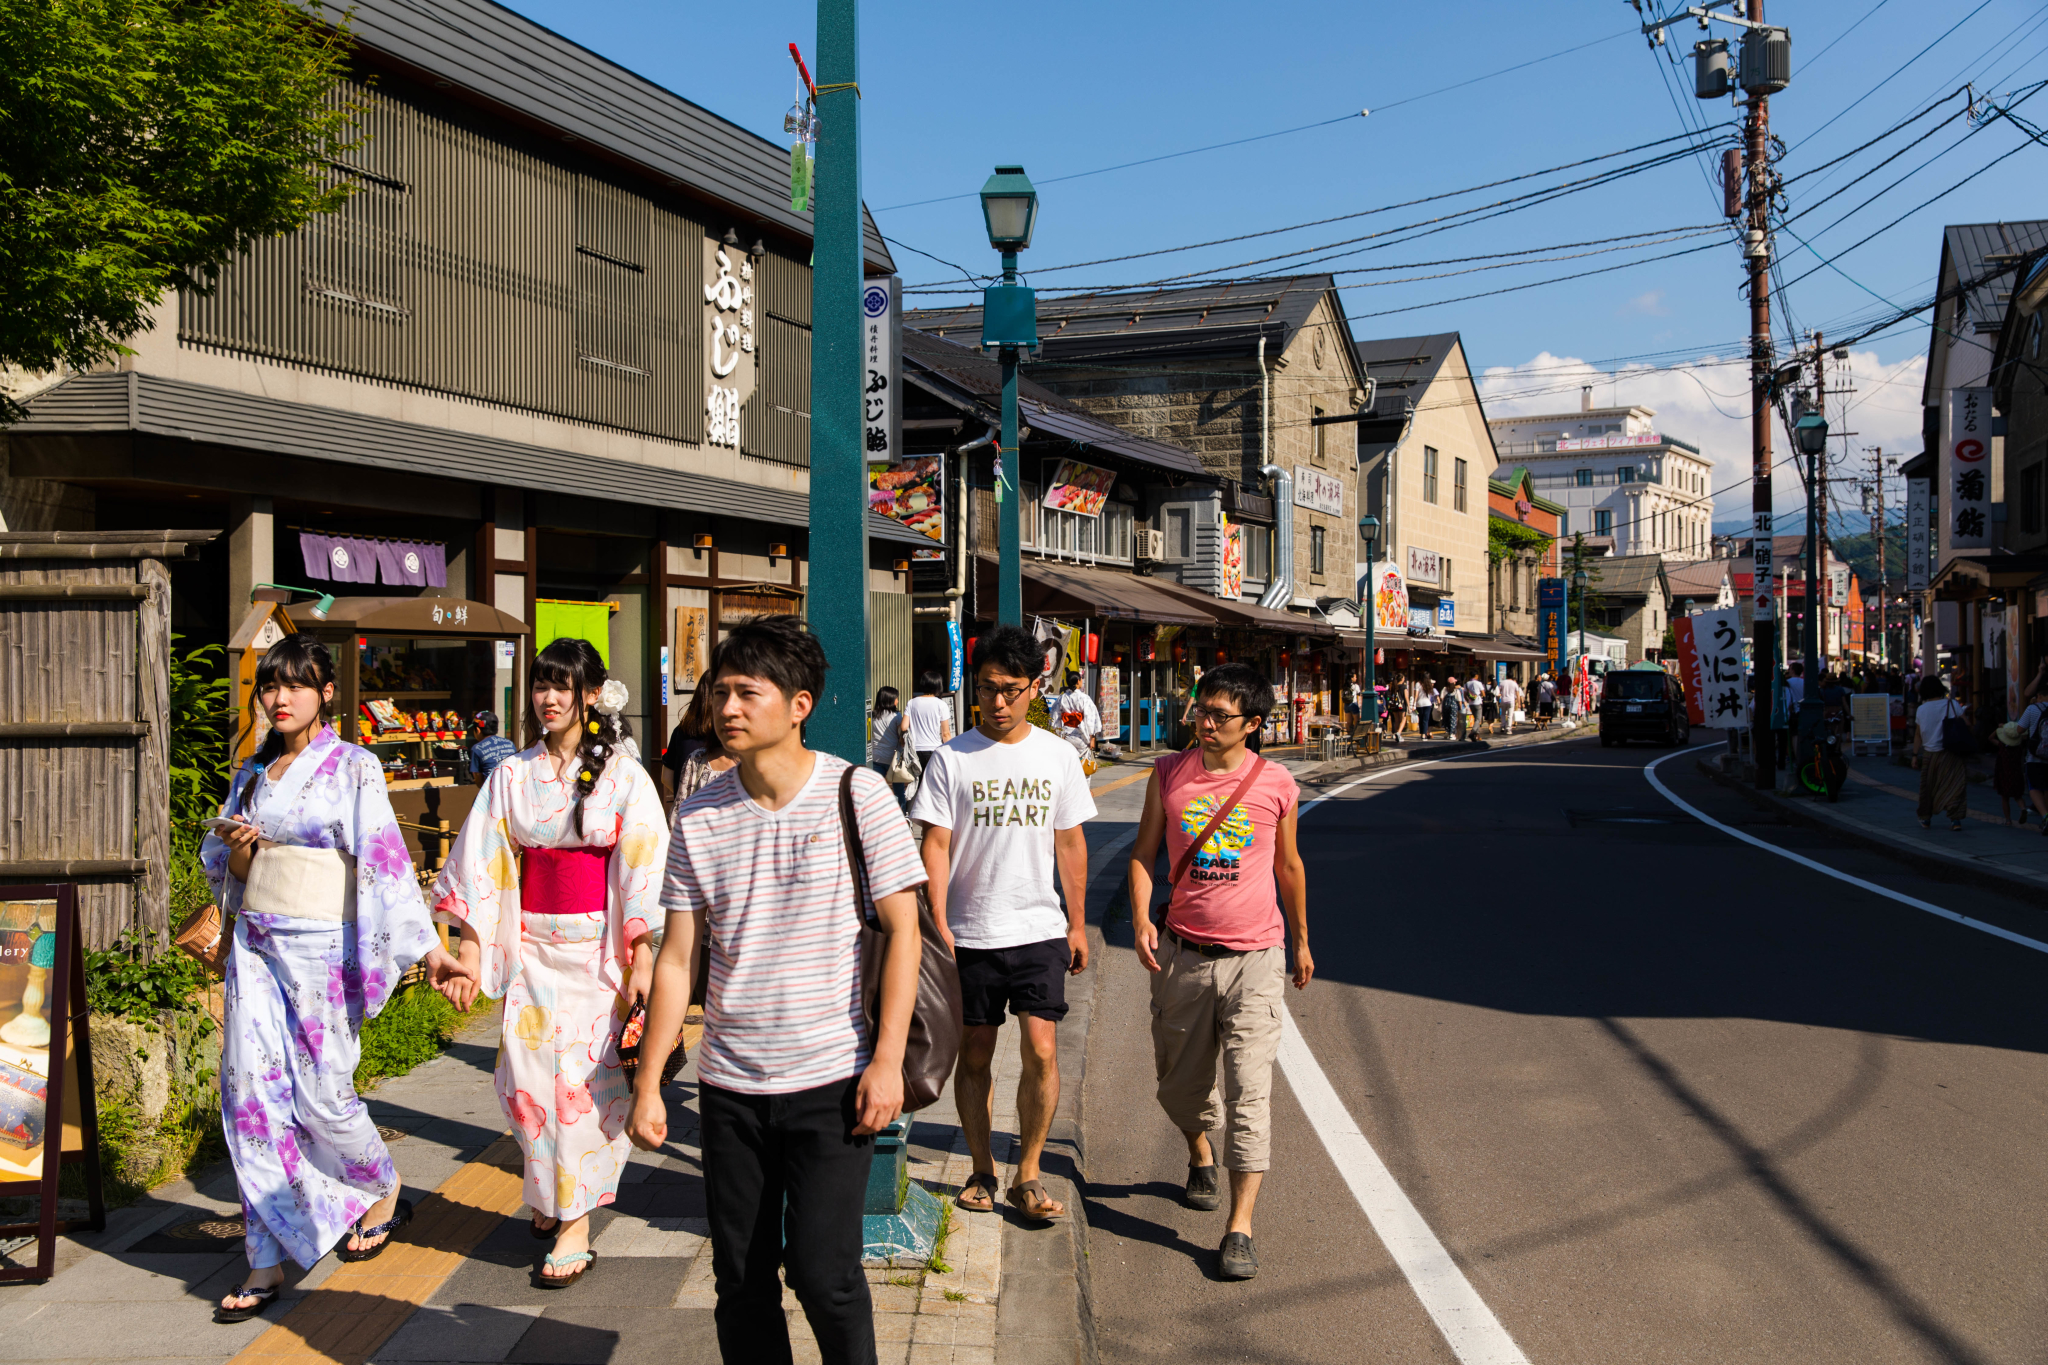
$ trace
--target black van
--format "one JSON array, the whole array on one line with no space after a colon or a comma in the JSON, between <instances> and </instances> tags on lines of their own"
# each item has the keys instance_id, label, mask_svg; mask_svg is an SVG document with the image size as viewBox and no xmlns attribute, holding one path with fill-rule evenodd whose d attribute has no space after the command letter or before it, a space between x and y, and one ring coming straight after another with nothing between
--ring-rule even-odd
<instances>
[{"instance_id":1,"label":"black van","mask_svg":"<svg viewBox=\"0 0 2048 1365\"><path fill-rule=\"evenodd\" d=\"M1679 681L1661 669L1631 668L1606 673L1599 711L1599 735L1602 745L1611 746L1633 739L1653 740L1675 748L1689 739L1690 721Z\"/></svg>"}]
</instances>

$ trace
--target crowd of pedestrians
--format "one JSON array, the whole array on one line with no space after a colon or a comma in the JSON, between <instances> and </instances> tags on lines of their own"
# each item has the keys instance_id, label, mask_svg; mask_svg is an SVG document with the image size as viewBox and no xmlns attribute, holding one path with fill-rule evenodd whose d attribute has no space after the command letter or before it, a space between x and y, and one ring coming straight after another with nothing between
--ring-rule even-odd
<instances>
[{"instance_id":1,"label":"crowd of pedestrians","mask_svg":"<svg viewBox=\"0 0 2048 1365\"><path fill-rule=\"evenodd\" d=\"M740 625L718 647L653 779L633 748L624 689L585 640L556 639L535 657L520 749L497 737L497 717L478 716L471 769L482 790L424 897L375 762L333 728L334 669L325 645L288 635L259 662L252 708L270 727L254 758L240 767L202 859L233 930L226 968L222 1109L246 1217L248 1272L215 1309L219 1322L247 1321L276 1301L286 1262L374 1259L410 1221L391 1160L352 1082L361 1032L411 968L465 1010L479 995L504 1001L494 1086L521 1152L531 1235L546 1245L533 1284L567 1291L596 1270L589 1214L614 1200L632 1145L658 1151L668 1138L663 1076L692 1004L702 1003L698 1105L720 1352L727 1361L789 1361L784 1276L829 1363L876 1359L861 1223L873 1138L905 1112L913 1029L946 1029L955 1097L974 1168L957 1202L1043 1226L1069 1216L1039 1166L1060 1091L1058 1039L1069 977L1088 969L1086 822L1097 814L1084 770L1102 726L1075 678L1049 699L1059 731L1032 724L1044 655L1027 632L1001 626L979 639L972 682L980 723L956 737L937 676L925 674L907 708L883 688L866 765L807 749L802 728L824 690L828 662L817 639L790 616ZM1285 986L1312 978L1295 780L1250 746L1277 704L1271 686L1247 665L1208 669L1188 700L1199 743L1155 766L1127 871L1139 959L1150 974L1158 1106L1188 1143L1187 1206L1229 1210L1216 1267L1225 1279L1257 1273L1251 1218L1271 1150L1271 1089ZM992 1064L1005 1015L1019 1021L1018 1146L1006 1190L996 1161ZM958 982L959 1017L929 1017L919 984L933 950ZM1476 680L1446 705L1468 732L1501 698ZM1152 865L1162 846L1171 872L1155 910Z\"/></svg>"}]
</instances>

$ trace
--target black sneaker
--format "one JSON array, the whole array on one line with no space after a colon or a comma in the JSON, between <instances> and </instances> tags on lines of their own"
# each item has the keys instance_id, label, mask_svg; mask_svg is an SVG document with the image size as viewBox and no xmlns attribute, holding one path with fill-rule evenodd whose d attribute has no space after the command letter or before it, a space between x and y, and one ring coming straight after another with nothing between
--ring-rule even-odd
<instances>
[{"instance_id":1,"label":"black sneaker","mask_svg":"<svg viewBox=\"0 0 2048 1365\"><path fill-rule=\"evenodd\" d=\"M1230 1231L1222 1240L1219 1250L1219 1273L1225 1279L1242 1281L1255 1278L1258 1268L1252 1237L1247 1234Z\"/></svg>"},{"instance_id":2,"label":"black sneaker","mask_svg":"<svg viewBox=\"0 0 2048 1365\"><path fill-rule=\"evenodd\" d=\"M1183 1200L1187 1207L1202 1211L1214 1211L1220 1207L1221 1193L1218 1165L1212 1164L1204 1166L1190 1166Z\"/></svg>"}]
</instances>

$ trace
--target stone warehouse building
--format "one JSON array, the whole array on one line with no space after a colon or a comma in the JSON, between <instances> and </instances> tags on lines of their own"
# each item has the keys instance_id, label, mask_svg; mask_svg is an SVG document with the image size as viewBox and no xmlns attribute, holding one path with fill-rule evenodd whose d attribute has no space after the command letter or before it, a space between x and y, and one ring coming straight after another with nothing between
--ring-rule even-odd
<instances>
[{"instance_id":1,"label":"stone warehouse building","mask_svg":"<svg viewBox=\"0 0 2048 1365\"><path fill-rule=\"evenodd\" d=\"M1159 533L1151 571L1213 594L1255 600L1270 592L1275 605L1310 614L1356 593L1356 416L1365 396L1364 371L1331 276L1323 274L1144 293L1083 295L1039 302L1040 355L1027 369L1031 379L1131 434L1193 450L1218 483L1168 481L1153 488L1142 511L1145 529ZM909 312L905 324L972 345L980 340L980 309L968 308ZM1268 479L1260 470L1277 464L1285 479Z\"/></svg>"}]
</instances>

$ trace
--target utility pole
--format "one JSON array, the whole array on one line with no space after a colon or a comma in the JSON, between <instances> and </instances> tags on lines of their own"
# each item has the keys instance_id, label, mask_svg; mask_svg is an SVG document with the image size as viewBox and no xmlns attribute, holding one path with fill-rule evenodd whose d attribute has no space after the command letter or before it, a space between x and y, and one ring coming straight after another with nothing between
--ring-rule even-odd
<instances>
[{"instance_id":1,"label":"utility pole","mask_svg":"<svg viewBox=\"0 0 2048 1365\"><path fill-rule=\"evenodd\" d=\"M1887 598L1888 588L1885 518L1885 492L1881 448L1872 448L1871 455L1875 492L1875 523L1877 538L1877 554L1879 573L1879 588L1878 597L1880 613L1879 663L1889 668L1889 642Z\"/></svg>"},{"instance_id":2,"label":"utility pole","mask_svg":"<svg viewBox=\"0 0 2048 1365\"><path fill-rule=\"evenodd\" d=\"M1818 742L1821 714L1820 661L1826 617L1821 574L1823 569L1821 500L1826 456L1824 441L1820 452L1807 454L1806 522L1803 653L1804 674L1798 734L1810 742ZM1825 421L1824 351L1820 332L1813 333L1816 405Z\"/></svg>"},{"instance_id":3,"label":"utility pole","mask_svg":"<svg viewBox=\"0 0 2048 1365\"><path fill-rule=\"evenodd\" d=\"M807 617L831 664L826 686L808 723L811 745L855 763L864 762L866 734L868 551L866 532L867 476L863 445L862 313L863 255L858 74L858 0L817 0L818 134L814 230L810 541Z\"/></svg>"},{"instance_id":4,"label":"utility pole","mask_svg":"<svg viewBox=\"0 0 2048 1365\"><path fill-rule=\"evenodd\" d=\"M1773 594L1771 447L1770 422L1778 385L1771 338L1769 265L1771 249L1770 215L1774 178L1769 167L1769 95L1790 85L1789 32L1763 23L1763 0L1702 0L1663 18L1650 18L1640 27L1654 47L1663 45L1668 26L1690 17L1706 32L1714 20L1742 30L1738 68L1732 70L1727 40L1708 38L1694 44L1695 96L1705 101L1725 98L1738 86L1747 97L1741 150L1724 153L1724 212L1730 219L1741 217L1750 309L1752 478L1752 653L1756 701L1752 711L1754 779L1760 789L1775 786L1776 746L1770 723L1776 681L1782 607ZM1643 0L1628 0L1641 16Z\"/></svg>"},{"instance_id":5,"label":"utility pole","mask_svg":"<svg viewBox=\"0 0 2048 1365\"><path fill-rule=\"evenodd\" d=\"M1752 403L1752 587L1753 593L1752 654L1758 703L1753 712L1754 784L1767 791L1776 786L1775 736L1769 725L1776 682L1773 666L1777 653L1778 611L1767 590L1772 574L1772 452L1770 422L1775 377L1771 336L1769 265L1769 212L1770 200L1768 94L1753 94L1747 102L1744 131L1744 165L1747 215L1744 248L1749 278ZM1746 16L1754 25L1763 22L1763 0L1747 0Z\"/></svg>"}]
</instances>

